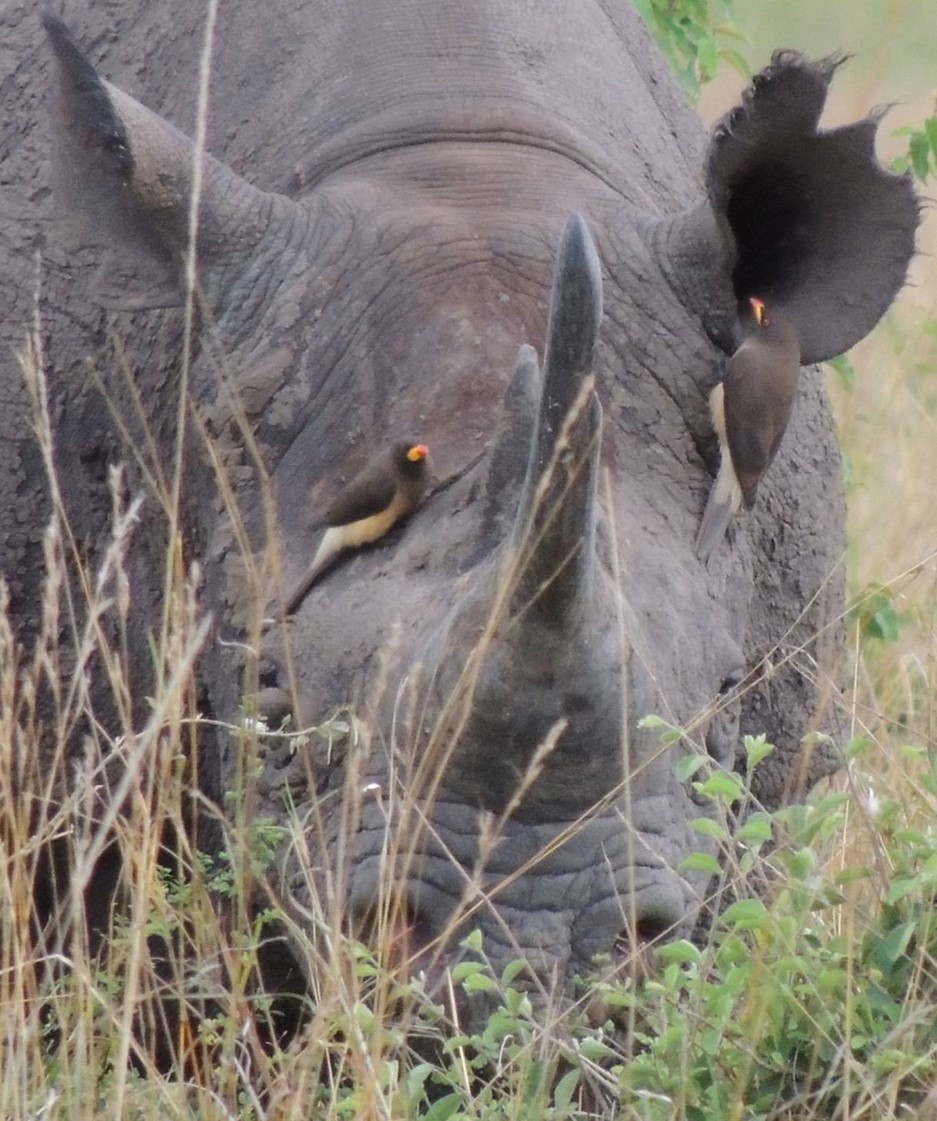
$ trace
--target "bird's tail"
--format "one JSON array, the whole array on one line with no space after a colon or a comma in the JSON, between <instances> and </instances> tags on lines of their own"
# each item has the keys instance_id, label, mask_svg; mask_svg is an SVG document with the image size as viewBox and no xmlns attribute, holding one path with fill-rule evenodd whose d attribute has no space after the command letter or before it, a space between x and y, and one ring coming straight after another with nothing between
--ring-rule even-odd
<instances>
[{"instance_id":1,"label":"bird's tail","mask_svg":"<svg viewBox=\"0 0 937 1121\"><path fill-rule=\"evenodd\" d=\"M315 556L287 601L283 613L288 616L295 612L320 576L342 549L342 527L333 527L328 529L322 538Z\"/></svg>"},{"instance_id":2,"label":"bird's tail","mask_svg":"<svg viewBox=\"0 0 937 1121\"><path fill-rule=\"evenodd\" d=\"M742 493L727 449L724 448L718 474L710 493L704 513L697 533L695 545L696 554L702 563L707 563L714 549L722 539L734 514L738 511L742 501Z\"/></svg>"}]
</instances>

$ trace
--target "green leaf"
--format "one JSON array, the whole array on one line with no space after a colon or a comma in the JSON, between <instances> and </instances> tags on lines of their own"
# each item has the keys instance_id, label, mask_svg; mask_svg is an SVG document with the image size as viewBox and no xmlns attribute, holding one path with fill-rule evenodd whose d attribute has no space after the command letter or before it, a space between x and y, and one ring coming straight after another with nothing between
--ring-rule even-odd
<instances>
[{"instance_id":1,"label":"green leaf","mask_svg":"<svg viewBox=\"0 0 937 1121\"><path fill-rule=\"evenodd\" d=\"M638 724L638 728L643 729L654 729L671 727L670 725L660 717L654 714L648 714L639 719Z\"/></svg>"},{"instance_id":2,"label":"green leaf","mask_svg":"<svg viewBox=\"0 0 937 1121\"><path fill-rule=\"evenodd\" d=\"M681 963L690 962L698 965L702 959L702 951L697 947L685 939L681 939L674 942L668 943L656 948L655 953L658 958L665 962L676 962Z\"/></svg>"},{"instance_id":3,"label":"green leaf","mask_svg":"<svg viewBox=\"0 0 937 1121\"><path fill-rule=\"evenodd\" d=\"M509 988L504 994L504 1006L509 1013L514 1017L530 1015L530 997L524 992L514 988Z\"/></svg>"},{"instance_id":4,"label":"green leaf","mask_svg":"<svg viewBox=\"0 0 937 1121\"><path fill-rule=\"evenodd\" d=\"M850 985L850 973L841 966L837 965L829 965L815 974L815 985L820 997L842 997Z\"/></svg>"},{"instance_id":5,"label":"green leaf","mask_svg":"<svg viewBox=\"0 0 937 1121\"><path fill-rule=\"evenodd\" d=\"M674 769L675 776L679 782L684 783L690 780L707 762L707 757L701 754L685 756L675 764Z\"/></svg>"},{"instance_id":6,"label":"green leaf","mask_svg":"<svg viewBox=\"0 0 937 1121\"><path fill-rule=\"evenodd\" d=\"M709 81L715 74L718 64L718 55L715 37L707 36L697 41L697 64L699 68L701 82Z\"/></svg>"},{"instance_id":7,"label":"green leaf","mask_svg":"<svg viewBox=\"0 0 937 1121\"><path fill-rule=\"evenodd\" d=\"M909 145L909 155L915 174L922 180L926 180L929 170L931 146L927 134L920 132L915 132L911 137Z\"/></svg>"},{"instance_id":8,"label":"green leaf","mask_svg":"<svg viewBox=\"0 0 937 1121\"><path fill-rule=\"evenodd\" d=\"M850 360L844 353L827 361L826 365L835 372L843 387L848 390L852 390L855 384L856 378L856 372Z\"/></svg>"},{"instance_id":9,"label":"green leaf","mask_svg":"<svg viewBox=\"0 0 937 1121\"><path fill-rule=\"evenodd\" d=\"M760 811L750 815L736 832L736 840L745 843L763 843L771 839L773 832L773 828L771 816L764 812Z\"/></svg>"},{"instance_id":10,"label":"green leaf","mask_svg":"<svg viewBox=\"0 0 937 1121\"><path fill-rule=\"evenodd\" d=\"M719 822L710 818L701 817L693 819L688 822L689 827L695 832L701 835L708 836L720 842L728 840L728 836L726 828Z\"/></svg>"},{"instance_id":11,"label":"green leaf","mask_svg":"<svg viewBox=\"0 0 937 1121\"><path fill-rule=\"evenodd\" d=\"M715 1028L709 1028L702 1031L699 1036L699 1045L704 1053L711 1058L715 1058L724 1044L724 1036L722 1030Z\"/></svg>"},{"instance_id":12,"label":"green leaf","mask_svg":"<svg viewBox=\"0 0 937 1121\"><path fill-rule=\"evenodd\" d=\"M927 119L924 124L924 131L931 149L932 159L937 164L937 116L932 116Z\"/></svg>"},{"instance_id":13,"label":"green leaf","mask_svg":"<svg viewBox=\"0 0 937 1121\"><path fill-rule=\"evenodd\" d=\"M486 973L477 973L466 977L462 983L463 990L468 994L472 994L486 992L498 991L498 985L495 979Z\"/></svg>"},{"instance_id":14,"label":"green leaf","mask_svg":"<svg viewBox=\"0 0 937 1121\"><path fill-rule=\"evenodd\" d=\"M462 961L452 967L451 974L453 982L457 984L461 983L470 977L481 972L485 971L486 967L483 963L475 961Z\"/></svg>"},{"instance_id":15,"label":"green leaf","mask_svg":"<svg viewBox=\"0 0 937 1121\"><path fill-rule=\"evenodd\" d=\"M580 1079L581 1073L579 1069L574 1068L561 1078L554 1090L553 1095L554 1107L563 1113L568 1110Z\"/></svg>"},{"instance_id":16,"label":"green leaf","mask_svg":"<svg viewBox=\"0 0 937 1121\"><path fill-rule=\"evenodd\" d=\"M747 900L739 900L729 906L723 913L721 917L725 924L734 926L740 929L757 929L764 924L767 914L766 906L761 900L749 899Z\"/></svg>"},{"instance_id":17,"label":"green leaf","mask_svg":"<svg viewBox=\"0 0 937 1121\"><path fill-rule=\"evenodd\" d=\"M743 740L749 771L775 750L775 746L767 741L764 733L757 736L744 735Z\"/></svg>"},{"instance_id":18,"label":"green leaf","mask_svg":"<svg viewBox=\"0 0 937 1121\"><path fill-rule=\"evenodd\" d=\"M912 922L907 922L899 925L892 930L880 944L876 956L878 963L889 972L901 956L903 957L916 928L916 924Z\"/></svg>"},{"instance_id":19,"label":"green leaf","mask_svg":"<svg viewBox=\"0 0 937 1121\"><path fill-rule=\"evenodd\" d=\"M835 884L843 886L856 882L860 882L868 880L872 878L872 873L870 869L866 867L846 867L835 875Z\"/></svg>"},{"instance_id":20,"label":"green leaf","mask_svg":"<svg viewBox=\"0 0 937 1121\"><path fill-rule=\"evenodd\" d=\"M589 1061L596 1062L607 1059L615 1053L611 1048L600 1039L593 1037L585 1037L580 1043L578 1049L579 1053Z\"/></svg>"},{"instance_id":21,"label":"green leaf","mask_svg":"<svg viewBox=\"0 0 937 1121\"><path fill-rule=\"evenodd\" d=\"M875 746L872 740L864 737L857 737L849 741L845 749L845 754L848 759L857 759L867 754Z\"/></svg>"},{"instance_id":22,"label":"green leaf","mask_svg":"<svg viewBox=\"0 0 937 1121\"><path fill-rule=\"evenodd\" d=\"M737 49L723 47L720 51L720 57L734 69L746 82L750 81L752 74L752 69L742 54ZM725 27L725 34L735 37L735 28Z\"/></svg>"},{"instance_id":23,"label":"green leaf","mask_svg":"<svg viewBox=\"0 0 937 1121\"><path fill-rule=\"evenodd\" d=\"M481 953L483 944L482 934L480 930L476 928L462 941L461 945L465 948L476 953Z\"/></svg>"},{"instance_id":24,"label":"green leaf","mask_svg":"<svg viewBox=\"0 0 937 1121\"><path fill-rule=\"evenodd\" d=\"M873 586L863 592L850 609L850 615L857 621L861 634L866 637L889 642L895 642L899 635L900 619L892 604L892 591L887 588Z\"/></svg>"},{"instance_id":25,"label":"green leaf","mask_svg":"<svg viewBox=\"0 0 937 1121\"><path fill-rule=\"evenodd\" d=\"M891 604L884 604L872 614L867 627L867 635L888 642L896 642L899 636L899 623L898 616Z\"/></svg>"},{"instance_id":26,"label":"green leaf","mask_svg":"<svg viewBox=\"0 0 937 1121\"><path fill-rule=\"evenodd\" d=\"M457 1093L452 1093L441 1098L434 1103L424 1116L424 1121L447 1121L454 1117L462 1104L462 1095Z\"/></svg>"},{"instance_id":27,"label":"green leaf","mask_svg":"<svg viewBox=\"0 0 937 1121\"><path fill-rule=\"evenodd\" d=\"M815 868L815 860L809 849L799 849L791 851L780 851L777 855L778 862L784 866L790 880L801 885L813 875Z\"/></svg>"},{"instance_id":28,"label":"green leaf","mask_svg":"<svg viewBox=\"0 0 937 1121\"><path fill-rule=\"evenodd\" d=\"M406 1075L406 1084L408 1097L410 1101L415 1101L419 1099L422 1093L424 1084L429 1076L436 1069L431 1063L420 1063L413 1067Z\"/></svg>"},{"instance_id":29,"label":"green leaf","mask_svg":"<svg viewBox=\"0 0 937 1121\"><path fill-rule=\"evenodd\" d=\"M724 772L716 772L703 782L693 784L695 789L704 796L733 802L742 798L744 792L740 783L732 776Z\"/></svg>"},{"instance_id":30,"label":"green leaf","mask_svg":"<svg viewBox=\"0 0 937 1121\"><path fill-rule=\"evenodd\" d=\"M889 905L893 905L910 894L920 889L921 884L917 877L903 877L895 880L892 884L887 895L886 900Z\"/></svg>"},{"instance_id":31,"label":"green leaf","mask_svg":"<svg viewBox=\"0 0 937 1121\"><path fill-rule=\"evenodd\" d=\"M750 68L735 46L725 46L726 42L746 42L745 37L736 27L717 22L717 17L723 15L731 18L733 7L728 1L716 4L703 0L635 0L638 13L655 38L681 87L693 102L697 99L701 84L713 79L722 60L736 68L747 80L751 73Z\"/></svg>"},{"instance_id":32,"label":"green leaf","mask_svg":"<svg viewBox=\"0 0 937 1121\"><path fill-rule=\"evenodd\" d=\"M527 964L524 959L514 959L505 966L501 975L501 983L503 987L507 988L520 973L526 968Z\"/></svg>"},{"instance_id":33,"label":"green leaf","mask_svg":"<svg viewBox=\"0 0 937 1121\"><path fill-rule=\"evenodd\" d=\"M691 854L682 861L679 867L681 873L696 871L703 872L713 875L718 875L721 871L721 867L716 858L708 854L696 852Z\"/></svg>"}]
</instances>

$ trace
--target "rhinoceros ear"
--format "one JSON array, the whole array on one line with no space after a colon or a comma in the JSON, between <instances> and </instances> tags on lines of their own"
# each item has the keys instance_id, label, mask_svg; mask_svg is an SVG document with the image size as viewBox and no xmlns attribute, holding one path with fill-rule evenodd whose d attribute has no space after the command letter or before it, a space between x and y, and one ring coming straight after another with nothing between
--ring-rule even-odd
<instances>
[{"instance_id":1,"label":"rhinoceros ear","mask_svg":"<svg viewBox=\"0 0 937 1121\"><path fill-rule=\"evenodd\" d=\"M708 160L709 194L713 207L728 218L737 249L732 286L740 299L757 294L776 307L784 307L796 321L805 363L826 359L851 347L875 325L905 281L919 218L919 205L908 177L888 173L875 158L875 137L881 111L853 124L828 131L817 128L831 78L844 58L833 56L812 64L793 51L778 51L743 96L742 102L714 128Z\"/></svg>"},{"instance_id":2,"label":"rhinoceros ear","mask_svg":"<svg viewBox=\"0 0 937 1121\"><path fill-rule=\"evenodd\" d=\"M844 59L837 55L812 63L795 51L777 51L732 110L714 126L706 163L709 216L700 211L685 216L670 241L678 288L687 303L695 303L692 291L724 294L729 286L738 304L755 294L790 313L797 325L804 363L824 360L849 348L873 328L905 281L919 218L919 205L909 178L887 172L877 161L874 146L880 112L848 126L825 131L818 127L831 79ZM711 246L709 275L700 276L701 241ZM711 335L725 345L724 331L715 323L706 323ZM717 296L709 304L726 306Z\"/></svg>"},{"instance_id":3,"label":"rhinoceros ear","mask_svg":"<svg viewBox=\"0 0 937 1121\"><path fill-rule=\"evenodd\" d=\"M188 138L133 99L101 79L61 19L44 12L43 23L58 64L59 91L52 173L59 232L70 249L99 244L107 247L95 285L95 296L106 306L129 308L168 306L180 302L180 264L188 243L190 197L198 154ZM288 201L255 189L224 165L206 154L201 156L202 179L199 214L198 259L206 265L233 248L242 250L261 234L271 198L288 206Z\"/></svg>"}]
</instances>

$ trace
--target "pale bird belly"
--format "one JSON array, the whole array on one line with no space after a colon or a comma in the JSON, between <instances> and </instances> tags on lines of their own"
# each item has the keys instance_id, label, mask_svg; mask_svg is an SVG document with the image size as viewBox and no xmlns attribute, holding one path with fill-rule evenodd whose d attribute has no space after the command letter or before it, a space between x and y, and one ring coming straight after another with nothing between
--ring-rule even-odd
<instances>
[{"instance_id":1,"label":"pale bird belly","mask_svg":"<svg viewBox=\"0 0 937 1121\"><path fill-rule=\"evenodd\" d=\"M386 510L379 514L342 527L343 541L343 547L354 547L371 543L378 540L391 529L402 513L402 504L399 498L396 498Z\"/></svg>"}]
</instances>

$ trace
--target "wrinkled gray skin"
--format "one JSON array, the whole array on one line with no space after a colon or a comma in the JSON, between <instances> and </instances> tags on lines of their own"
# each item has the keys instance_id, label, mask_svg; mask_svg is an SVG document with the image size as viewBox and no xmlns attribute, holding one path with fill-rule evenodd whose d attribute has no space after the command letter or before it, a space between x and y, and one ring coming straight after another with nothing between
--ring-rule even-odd
<instances>
[{"instance_id":1,"label":"wrinkled gray skin","mask_svg":"<svg viewBox=\"0 0 937 1121\"><path fill-rule=\"evenodd\" d=\"M259 639L259 619L297 580L315 549L314 514L380 445L403 434L430 444L438 488L409 523L338 566L314 588L291 622L268 633L259 683L270 697L290 690L297 722L318 722L352 702L365 739L357 751L266 747L257 811L282 819L285 789L305 809L326 793L304 860L343 862L339 909L357 920L375 913L382 861L392 864L416 952L443 933L461 898L496 961L526 953L536 974L569 978L601 953L692 930L706 882L676 870L703 843L687 823L707 810L673 774L678 753L636 722L649 712L686 727L718 764L734 766L742 731L766 732L779 750L754 776L755 795L775 806L836 767L830 750L803 753L802 736L829 724L841 642L843 519L839 459L818 372L807 369L788 435L751 514L740 518L707 569L694 558L693 538L717 462L706 401L738 337L738 303L754 293L792 313L807 365L846 349L871 329L904 281L918 215L910 184L881 170L873 154L875 119L829 134L816 131L833 65L785 55L762 73L707 142L632 10L622 2L471 3L277 0L258 26L252 4L224 6L213 54L208 151L203 197L198 269L204 300L189 389L229 471L255 553L268 542L261 474L235 418L238 398L274 490L283 581L250 586L231 525L195 437L185 489L187 547L205 562L204 601L217 627L201 667L206 711L233 719L244 680L257 684L257 665L217 639ZM180 253L185 248L191 153L186 137L94 77L61 29L51 29L60 72L56 96L37 16L5 15L27 129L5 139L26 225L5 227L13 336L28 318L34 265L26 241L49 221L46 120L54 120L61 236L42 242L46 346L59 424L59 451L80 542L91 550L107 524L103 464L129 457L83 371L90 356L126 404L107 332L126 349L160 449L168 458L178 390ZM193 130L201 20L191 5L164 3L65 12L98 72L184 130ZM31 447L6 417L8 507L24 513L6 544L17 615L27 636L35 597L40 483ZM140 635L158 602L162 530L154 497L133 560ZM230 740L205 740L202 769L210 791L233 786L238 762ZM297 858L287 857L282 892L300 925L310 895ZM544 740L554 747L518 800L518 779ZM342 812L337 793L353 760L352 793L377 784ZM418 799L422 819L399 820L403 788ZM501 840L479 857L479 829L493 820ZM93 301L112 307L163 309L101 317ZM554 316L547 317L555 261Z\"/></svg>"}]
</instances>

